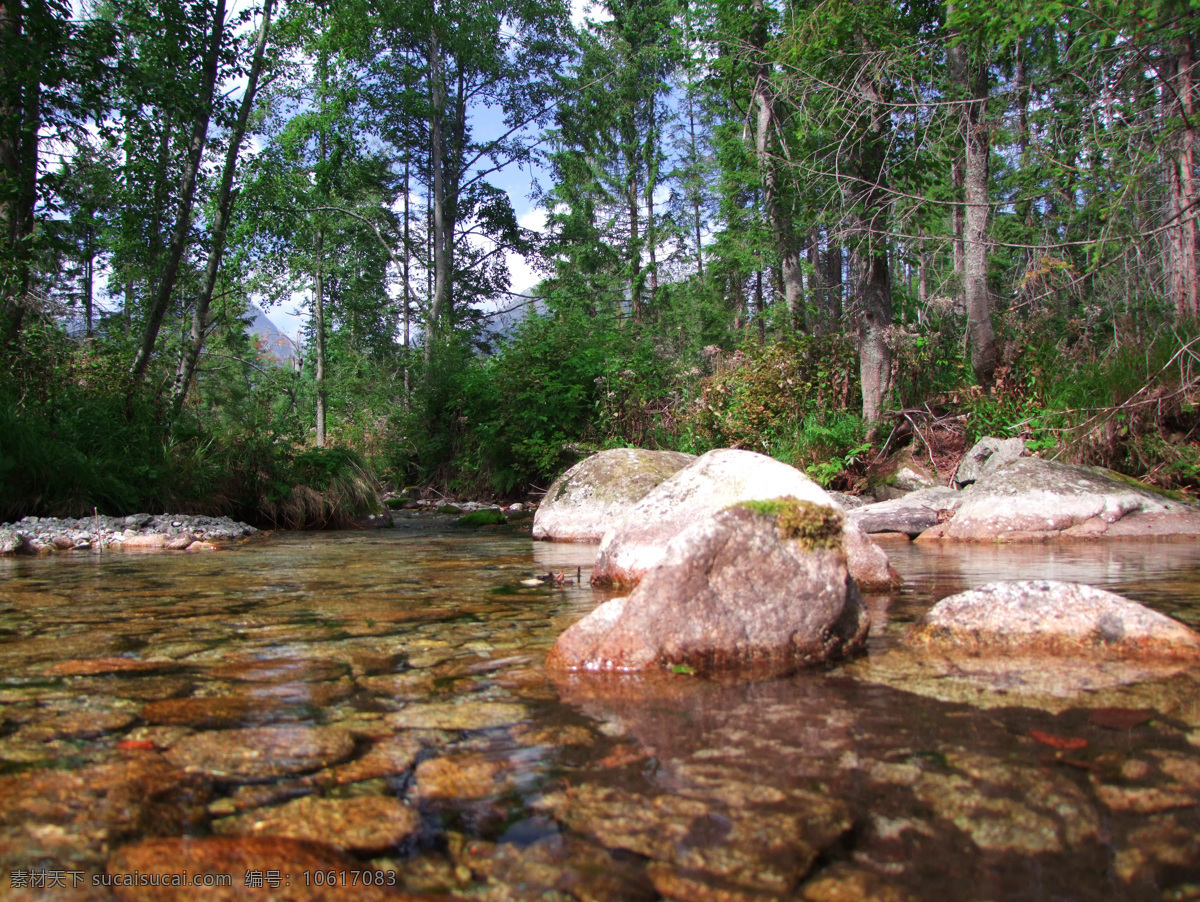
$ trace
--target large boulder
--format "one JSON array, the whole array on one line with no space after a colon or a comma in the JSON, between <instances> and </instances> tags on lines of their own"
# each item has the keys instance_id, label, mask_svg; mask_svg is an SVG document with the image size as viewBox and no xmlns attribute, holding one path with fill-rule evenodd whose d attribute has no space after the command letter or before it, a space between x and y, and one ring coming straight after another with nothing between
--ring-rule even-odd
<instances>
[{"instance_id":1,"label":"large boulder","mask_svg":"<svg viewBox=\"0 0 1200 902\"><path fill-rule=\"evenodd\" d=\"M900 497L856 508L847 514L847 520L866 533L903 533L913 537L948 519L961 506L963 494L947 487L935 487L914 491Z\"/></svg>"},{"instance_id":2,"label":"large boulder","mask_svg":"<svg viewBox=\"0 0 1200 902\"><path fill-rule=\"evenodd\" d=\"M696 460L695 456L678 452L622 448L602 451L591 456L567 470L551 486L534 519L533 538L557 541L598 542L611 526L625 515L629 509L665 480Z\"/></svg>"},{"instance_id":3,"label":"large boulder","mask_svg":"<svg viewBox=\"0 0 1200 902\"><path fill-rule=\"evenodd\" d=\"M649 572L630 596L607 601L559 636L547 661L547 668L570 671L633 672L680 668L703 674L727 672L758 676L777 676L850 652L863 644L870 622L854 581L850 578L841 547L841 513L829 507L789 498L773 502L735 506L694 523L670 540L661 563Z\"/></svg>"},{"instance_id":4,"label":"large boulder","mask_svg":"<svg viewBox=\"0 0 1200 902\"><path fill-rule=\"evenodd\" d=\"M1113 593L1086 585L1048 580L997 582L941 600L916 623L906 639L906 643L947 653L974 656L992 654L1037 654L1093 658L1114 657L1138 659L1200 659L1200 635L1177 621Z\"/></svg>"},{"instance_id":5,"label":"large boulder","mask_svg":"<svg viewBox=\"0 0 1200 902\"><path fill-rule=\"evenodd\" d=\"M668 543L684 529L738 503L786 497L841 509L820 486L796 469L767 456L744 450L720 449L709 452L662 483L631 508L627 516L608 531L602 539L591 581L598 585L636 585L647 572L663 560ZM864 589L888 588L899 581L884 552L851 523L845 523L843 547L851 575Z\"/></svg>"},{"instance_id":6,"label":"large boulder","mask_svg":"<svg viewBox=\"0 0 1200 902\"><path fill-rule=\"evenodd\" d=\"M951 481L953 485L961 487L973 483L994 472L1001 466L1026 455L1027 451L1023 440L1019 438L1002 439L994 437L985 437L977 442L962 458Z\"/></svg>"},{"instance_id":7,"label":"large boulder","mask_svg":"<svg viewBox=\"0 0 1200 902\"><path fill-rule=\"evenodd\" d=\"M1029 542L1055 538L1138 537L1200 535L1200 510L1126 477L1100 468L1083 467L1032 458L1021 458L1005 464L975 484L951 519L919 536L918 541L948 540L994 542Z\"/></svg>"}]
</instances>

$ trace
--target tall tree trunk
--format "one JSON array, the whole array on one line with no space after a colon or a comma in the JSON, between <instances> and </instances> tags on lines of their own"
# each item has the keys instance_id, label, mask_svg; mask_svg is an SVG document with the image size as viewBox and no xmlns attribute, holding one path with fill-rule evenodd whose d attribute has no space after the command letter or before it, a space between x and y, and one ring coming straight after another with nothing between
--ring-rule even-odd
<instances>
[{"instance_id":1,"label":"tall tree trunk","mask_svg":"<svg viewBox=\"0 0 1200 902\"><path fill-rule=\"evenodd\" d=\"M316 370L315 377L316 399L316 447L324 448L326 444L327 399L326 394L326 362L323 257L324 228L318 227L315 238L315 265L313 300L313 314L316 350Z\"/></svg>"},{"instance_id":2,"label":"tall tree trunk","mask_svg":"<svg viewBox=\"0 0 1200 902\"><path fill-rule=\"evenodd\" d=\"M890 123L880 88L869 73L860 76L857 88L860 102L864 103L864 110L860 115L864 131L854 162L857 177L849 189L854 193L855 237L853 248L853 270L857 276L858 340L864 420L873 424L880 415L884 398L890 388L891 350L887 342L887 332L892 323L892 303L888 257L888 225L889 203L886 163Z\"/></svg>"},{"instance_id":3,"label":"tall tree trunk","mask_svg":"<svg viewBox=\"0 0 1200 902\"><path fill-rule=\"evenodd\" d=\"M403 313L402 328L404 359L403 369L404 410L408 409L411 400L410 367L409 353L410 347L411 287L410 203L410 160L411 148L406 147L404 166L404 202L403 235L404 254L403 261Z\"/></svg>"},{"instance_id":4,"label":"tall tree trunk","mask_svg":"<svg viewBox=\"0 0 1200 902\"><path fill-rule=\"evenodd\" d=\"M694 222L695 249L698 275L701 284L705 281L702 239L702 215L701 206L702 194L698 187L693 186L691 194ZM689 152L693 180L699 177L699 159L693 100L693 90L691 82L691 75L689 69L687 89L687 103L690 145Z\"/></svg>"},{"instance_id":5,"label":"tall tree trunk","mask_svg":"<svg viewBox=\"0 0 1200 902\"><path fill-rule=\"evenodd\" d=\"M844 289L843 267L844 263L844 255L841 240L832 234L827 234L827 248L824 258L824 283L826 290L828 308L834 322L840 319L843 311Z\"/></svg>"},{"instance_id":6,"label":"tall tree trunk","mask_svg":"<svg viewBox=\"0 0 1200 902\"><path fill-rule=\"evenodd\" d=\"M270 26L273 0L264 0L262 18L244 91L233 130L230 137L218 192L212 239L200 294L197 298L187 343L182 351L173 390L172 411L173 419L180 415L203 348L209 321L209 311L225 246L228 227L235 199L233 183L239 153L255 98Z\"/></svg>"},{"instance_id":7,"label":"tall tree trunk","mask_svg":"<svg viewBox=\"0 0 1200 902\"><path fill-rule=\"evenodd\" d=\"M38 148L41 119L41 53L38 44L37 12L46 13L40 6L41 0L22 5L21 0L0 0L0 38L7 47L23 49L24 66L17 60L1 61L0 84L0 256L0 313L5 321L5 342L14 341L20 333L25 313L25 298L29 288L36 201Z\"/></svg>"},{"instance_id":8,"label":"tall tree trunk","mask_svg":"<svg viewBox=\"0 0 1200 902\"><path fill-rule=\"evenodd\" d=\"M85 336L89 338L93 337L94 268L95 251L93 234L90 225L85 229L84 242L84 258L82 270L82 294L85 316Z\"/></svg>"},{"instance_id":9,"label":"tall tree trunk","mask_svg":"<svg viewBox=\"0 0 1200 902\"><path fill-rule=\"evenodd\" d=\"M441 73L440 47L436 31L431 31L429 43L429 81L430 103L429 124L431 165L433 186L432 206L433 290L425 336L425 363L430 362L434 341L443 313L448 306L449 276L445 237L446 221L446 201L444 179L443 121L445 96Z\"/></svg>"},{"instance_id":10,"label":"tall tree trunk","mask_svg":"<svg viewBox=\"0 0 1200 902\"><path fill-rule=\"evenodd\" d=\"M208 131L224 29L225 0L217 0L209 46L206 52L200 85L200 105L193 127L180 195L179 208L164 269L148 310L141 340L130 371L132 385L143 378L150 361L161 325L169 305L182 260L188 243L196 183Z\"/></svg>"},{"instance_id":11,"label":"tall tree trunk","mask_svg":"<svg viewBox=\"0 0 1200 902\"><path fill-rule=\"evenodd\" d=\"M991 319L987 285L987 235L989 215L989 170L990 136L987 112L989 85L987 62L982 48L969 48L965 38L952 32L948 55L952 76L960 93L959 117L965 146L965 211L963 272L972 368L977 382L985 388L993 384L998 361L995 334ZM953 16L954 3L948 2L948 19Z\"/></svg>"},{"instance_id":12,"label":"tall tree trunk","mask_svg":"<svg viewBox=\"0 0 1200 902\"><path fill-rule=\"evenodd\" d=\"M803 270L791 218L791 211L785 208L781 192L781 180L778 161L771 149L778 132L774 93L770 83L770 69L766 48L768 34L764 0L753 0L754 28L750 37L755 59L751 104L755 114L755 151L763 180L765 204L779 259L789 326L793 328L801 316Z\"/></svg>"},{"instance_id":13,"label":"tall tree trunk","mask_svg":"<svg viewBox=\"0 0 1200 902\"><path fill-rule=\"evenodd\" d=\"M1197 189L1196 170L1196 87L1194 79L1195 49L1193 38L1182 36L1176 40L1169 62L1162 67L1164 103L1167 119L1177 120L1169 125L1175 133L1164 154L1167 188L1166 276L1168 296L1174 306L1177 318L1182 320L1200 316L1200 267L1198 263L1198 225L1200 214L1200 193Z\"/></svg>"},{"instance_id":14,"label":"tall tree trunk","mask_svg":"<svg viewBox=\"0 0 1200 902\"><path fill-rule=\"evenodd\" d=\"M652 94L649 100L649 123L645 148L645 163L647 176L645 190L647 217L645 233L649 259L649 298L651 310L655 309L658 287L658 274L656 245L657 241L655 216L654 195L657 185L657 126L657 114L655 98Z\"/></svg>"}]
</instances>

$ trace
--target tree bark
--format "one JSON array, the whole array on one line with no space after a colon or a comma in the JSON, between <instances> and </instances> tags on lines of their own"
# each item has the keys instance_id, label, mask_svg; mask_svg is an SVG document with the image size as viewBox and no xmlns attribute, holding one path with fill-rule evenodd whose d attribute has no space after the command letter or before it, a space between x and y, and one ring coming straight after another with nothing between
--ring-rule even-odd
<instances>
[{"instance_id":1,"label":"tree bark","mask_svg":"<svg viewBox=\"0 0 1200 902\"><path fill-rule=\"evenodd\" d=\"M887 340L887 332L892 323L892 303L888 257L888 226L889 198L887 188L886 151L890 123L879 86L868 73L859 78L857 90L864 107L861 117L864 130L854 161L858 176L851 188L855 193L855 232L853 250L853 269L857 277L858 340L864 421L874 424L882 411L883 400L890 388L891 350Z\"/></svg>"},{"instance_id":2,"label":"tree bark","mask_svg":"<svg viewBox=\"0 0 1200 902\"><path fill-rule=\"evenodd\" d=\"M185 251L188 243L195 190L212 108L220 51L224 30L225 0L217 0L209 46L205 56L200 85L201 103L193 127L180 195L179 209L163 272L148 311L139 347L130 370L131 388L145 376L161 325L167 310Z\"/></svg>"},{"instance_id":3,"label":"tree bark","mask_svg":"<svg viewBox=\"0 0 1200 902\"><path fill-rule=\"evenodd\" d=\"M261 72L270 23L273 0L264 0L261 22L243 95L234 127L230 137L217 198L217 208L211 244L200 294L197 298L188 340L181 354L173 391L172 410L173 419L180 415L202 351L209 322L209 311L225 245L228 227L235 200L233 182L239 153L253 105Z\"/></svg>"},{"instance_id":4,"label":"tree bark","mask_svg":"<svg viewBox=\"0 0 1200 902\"><path fill-rule=\"evenodd\" d=\"M41 52L37 44L37 29L32 8L16 0L0 0L0 42L11 48L22 47L26 60L8 59L3 62L0 87L0 254L0 311L6 321L6 342L14 341L20 334L25 313L24 301L29 288L36 201L38 147L41 119Z\"/></svg>"},{"instance_id":5,"label":"tree bark","mask_svg":"<svg viewBox=\"0 0 1200 902\"><path fill-rule=\"evenodd\" d=\"M1174 308L1178 320L1200 317L1200 267L1198 259L1198 221L1200 201L1195 174L1196 160L1196 90L1192 69L1195 63L1195 46L1187 36L1176 40L1169 63L1163 66L1164 94L1167 119L1179 121L1170 125L1176 133L1164 155L1167 187L1166 232L1166 271L1168 296Z\"/></svg>"},{"instance_id":6,"label":"tree bark","mask_svg":"<svg viewBox=\"0 0 1200 902\"><path fill-rule=\"evenodd\" d=\"M323 255L324 232L323 227L317 229L315 240L315 265L313 300L313 314L316 349L316 371L315 376L316 402L316 430L315 443L317 448L324 448L326 444L326 426L327 404L325 381L326 377L325 318L324 304Z\"/></svg>"},{"instance_id":7,"label":"tree bark","mask_svg":"<svg viewBox=\"0 0 1200 902\"><path fill-rule=\"evenodd\" d=\"M445 97L441 74L440 48L436 31L431 30L429 45L429 76L430 110L429 126L433 195L431 200L433 225L431 238L434 258L433 290L426 330L424 355L426 364L430 363L434 341L443 313L448 305L449 277L445 235L446 222L444 171L443 121Z\"/></svg>"},{"instance_id":8,"label":"tree bark","mask_svg":"<svg viewBox=\"0 0 1200 902\"><path fill-rule=\"evenodd\" d=\"M755 58L751 104L755 112L755 150L763 181L764 200L780 263L781 277L788 314L789 327L794 327L802 313L800 309L803 296L803 270L789 210L784 208L778 162L771 150L772 138L778 131L774 93L769 80L770 70L766 52L767 28L764 0L753 0L753 12L756 18L751 40Z\"/></svg>"},{"instance_id":9,"label":"tree bark","mask_svg":"<svg viewBox=\"0 0 1200 902\"><path fill-rule=\"evenodd\" d=\"M989 216L989 171L990 137L987 109L989 82L986 59L980 47L971 52L965 38L952 32L948 51L951 73L959 92L959 116L965 147L965 215L963 249L964 292L967 314L972 367L977 383L986 388L993 384L998 361L995 336L991 319L987 285L987 235ZM948 19L953 15L954 3L948 4Z\"/></svg>"}]
</instances>

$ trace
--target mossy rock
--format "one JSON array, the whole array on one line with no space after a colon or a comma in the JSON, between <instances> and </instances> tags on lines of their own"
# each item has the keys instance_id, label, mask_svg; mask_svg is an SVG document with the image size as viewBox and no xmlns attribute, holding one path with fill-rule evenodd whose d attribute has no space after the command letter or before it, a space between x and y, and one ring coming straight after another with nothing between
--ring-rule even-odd
<instances>
[{"instance_id":1,"label":"mossy rock","mask_svg":"<svg viewBox=\"0 0 1200 902\"><path fill-rule=\"evenodd\" d=\"M488 508L467 513L455 520L453 525L467 527L478 527L494 525L502 525L508 522L505 516L500 510Z\"/></svg>"},{"instance_id":2,"label":"mossy rock","mask_svg":"<svg viewBox=\"0 0 1200 902\"><path fill-rule=\"evenodd\" d=\"M385 503L387 508L393 510L402 509L408 499L401 497L397 497L393 498L388 498Z\"/></svg>"},{"instance_id":3,"label":"mossy rock","mask_svg":"<svg viewBox=\"0 0 1200 902\"><path fill-rule=\"evenodd\" d=\"M744 508L763 516L775 518L780 538L797 542L807 550L835 550L840 548L842 543L843 519L841 513L831 507L789 497L768 500L743 502L734 506Z\"/></svg>"},{"instance_id":4,"label":"mossy rock","mask_svg":"<svg viewBox=\"0 0 1200 902\"><path fill-rule=\"evenodd\" d=\"M1168 489L1146 483L1131 476L1106 468L1095 466L1087 466L1083 468L1104 477L1112 479L1139 490L1149 492L1169 500L1190 504L1195 504L1195 498L1183 492Z\"/></svg>"},{"instance_id":5,"label":"mossy rock","mask_svg":"<svg viewBox=\"0 0 1200 902\"><path fill-rule=\"evenodd\" d=\"M451 504L445 504L437 507L437 513L442 514L446 514L457 515L462 514L461 508Z\"/></svg>"}]
</instances>

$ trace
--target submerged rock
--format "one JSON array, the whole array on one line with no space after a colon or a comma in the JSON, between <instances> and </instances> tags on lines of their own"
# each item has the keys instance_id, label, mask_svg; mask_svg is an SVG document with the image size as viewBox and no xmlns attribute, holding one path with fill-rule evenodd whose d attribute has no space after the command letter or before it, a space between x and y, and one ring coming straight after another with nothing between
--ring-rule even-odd
<instances>
[{"instance_id":1,"label":"submerged rock","mask_svg":"<svg viewBox=\"0 0 1200 902\"><path fill-rule=\"evenodd\" d=\"M914 627L907 637L908 644L964 655L1031 653L1064 656L1200 660L1200 635L1177 621L1113 593L1085 585L1045 580L994 583L941 600Z\"/></svg>"},{"instance_id":2,"label":"submerged rock","mask_svg":"<svg viewBox=\"0 0 1200 902\"><path fill-rule=\"evenodd\" d=\"M679 667L698 673L736 672L759 676L783 674L854 651L865 641L869 620L841 552L841 515L832 508L786 499L773 505L739 505L693 525L672 539L659 566L650 571L630 596L607 601L561 635L549 655L547 667L561 670L631 672Z\"/></svg>"},{"instance_id":3,"label":"submerged rock","mask_svg":"<svg viewBox=\"0 0 1200 902\"><path fill-rule=\"evenodd\" d=\"M636 585L649 570L662 561L668 543L684 529L733 505L749 501L759 501L787 497L840 509L824 490L798 470L766 456L749 451L721 449L706 454L665 481L632 507L628 515L611 529L602 539L591 581L595 584ZM852 524L844 525L846 555L851 575L862 588L886 588L899 581L885 554Z\"/></svg>"},{"instance_id":4,"label":"submerged rock","mask_svg":"<svg viewBox=\"0 0 1200 902\"><path fill-rule=\"evenodd\" d=\"M377 900L418 899L422 897L397 892L385 882L379 886L361 881L354 887L349 886L350 873L371 871L362 862L325 843L272 837L232 836L224 837L150 839L119 849L109 858L105 869L117 899L123 902L189 902L200 897L195 886L149 885L124 886L115 881L137 872L141 877L176 878L185 869L190 879L211 876L216 882L200 891L205 900L242 900L259 895L274 902L294 902L338 899L353 895L353 899L373 902ZM269 872L280 877L280 886L264 883L263 888L248 888L247 880L251 873L265 877ZM334 876L335 885L331 887L311 879L317 874ZM344 887L337 882L343 871L348 882Z\"/></svg>"},{"instance_id":5,"label":"submerged rock","mask_svg":"<svg viewBox=\"0 0 1200 902\"><path fill-rule=\"evenodd\" d=\"M509 703L466 700L453 704L423 703L410 704L399 711L386 716L385 721L388 727L410 729L483 730L512 725L529 718L529 710L522 705Z\"/></svg>"},{"instance_id":6,"label":"submerged rock","mask_svg":"<svg viewBox=\"0 0 1200 902\"><path fill-rule=\"evenodd\" d=\"M33 863L55 862L61 867L93 867L102 861L110 848L150 828L168 832L181 831L202 820L210 790L206 782L182 774L156 753L140 752L126 759L69 771L58 766L0 777L0 868L6 871L29 867Z\"/></svg>"},{"instance_id":7,"label":"submerged rock","mask_svg":"<svg viewBox=\"0 0 1200 902\"><path fill-rule=\"evenodd\" d=\"M309 796L293 800L269 809L255 809L240 815L220 819L213 824L214 833L221 834L267 835L289 839L324 841L332 838L340 848L354 852L376 853L398 845L418 830L420 819L416 811L394 797L370 796L330 799Z\"/></svg>"},{"instance_id":8,"label":"submerged rock","mask_svg":"<svg viewBox=\"0 0 1200 902\"><path fill-rule=\"evenodd\" d=\"M937 540L1023 542L1055 538L1144 537L1183 535L1200 537L1200 509L1136 481L1104 469L1075 466L1032 458L1022 458L1003 465L976 483L951 520L922 534L917 541Z\"/></svg>"},{"instance_id":9,"label":"submerged rock","mask_svg":"<svg viewBox=\"0 0 1200 902\"><path fill-rule=\"evenodd\" d=\"M186 737L167 752L167 759L188 773L199 773L213 778L239 782L253 782L271 780L286 775L314 771L347 758L354 751L354 741L350 733L339 728L291 725L275 727L209 731Z\"/></svg>"},{"instance_id":10,"label":"submerged rock","mask_svg":"<svg viewBox=\"0 0 1200 902\"><path fill-rule=\"evenodd\" d=\"M560 541L594 542L600 540L608 529L628 513L632 506L669 477L695 461L694 455L677 452L622 448L602 451L587 458L569 469L552 484L536 514L533 527L533 538Z\"/></svg>"}]
</instances>

